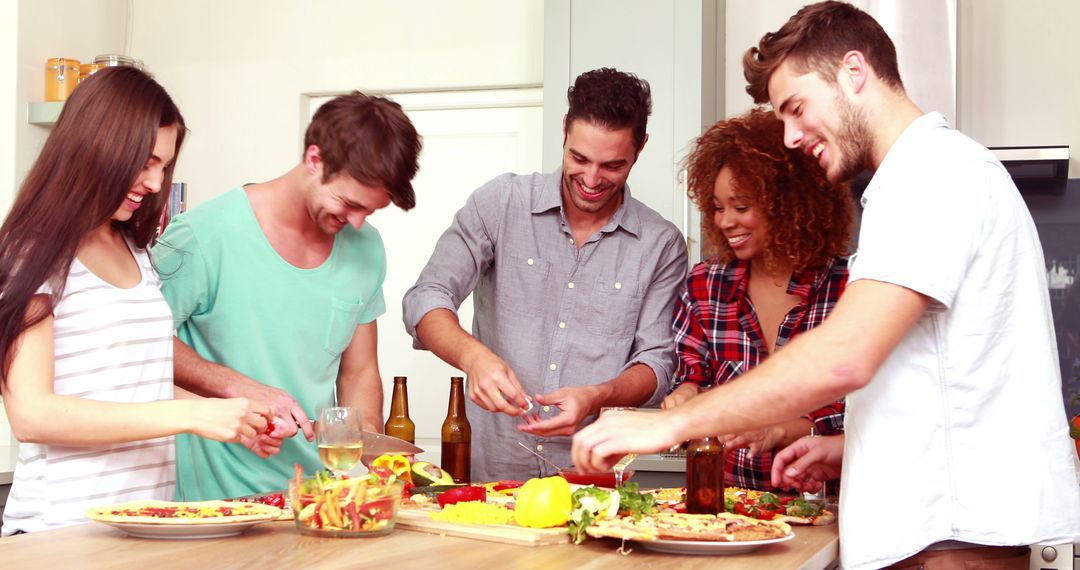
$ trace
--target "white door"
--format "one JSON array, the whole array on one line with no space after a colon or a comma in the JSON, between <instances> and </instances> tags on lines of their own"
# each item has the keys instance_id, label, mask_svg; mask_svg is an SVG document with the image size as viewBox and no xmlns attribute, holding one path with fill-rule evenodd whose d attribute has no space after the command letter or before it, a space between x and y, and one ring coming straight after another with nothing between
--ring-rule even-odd
<instances>
[{"instance_id":1,"label":"white door","mask_svg":"<svg viewBox=\"0 0 1080 570\"><path fill-rule=\"evenodd\" d=\"M438 463L441 424L446 414L449 391L449 376L463 375L427 351L415 351L402 323L401 300L406 290L413 285L430 256L437 240L473 191L489 180L505 172L529 173L541 170L542 120L542 92L540 88L385 94L401 104L423 138L420 169L414 183L418 205L407 213L391 206L374 214L369 220L380 231L387 252L388 272L384 287L387 311L379 320L379 361L385 393L384 409L388 409L394 376L408 376L410 416L416 424L417 443L428 451L421 458ZM469 297L458 312L465 330L471 330L472 302ZM311 100L312 112L330 97Z\"/></svg>"}]
</instances>

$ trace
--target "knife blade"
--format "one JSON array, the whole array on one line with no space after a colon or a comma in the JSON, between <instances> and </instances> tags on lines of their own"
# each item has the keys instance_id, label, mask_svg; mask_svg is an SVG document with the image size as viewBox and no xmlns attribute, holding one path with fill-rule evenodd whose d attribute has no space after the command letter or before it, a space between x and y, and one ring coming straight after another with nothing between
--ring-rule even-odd
<instances>
[{"instance_id":1,"label":"knife blade","mask_svg":"<svg viewBox=\"0 0 1080 570\"><path fill-rule=\"evenodd\" d=\"M364 446L363 457L362 461L369 460L385 454L415 455L423 452L425 450L413 444L401 439L376 432L364 431L363 434Z\"/></svg>"}]
</instances>

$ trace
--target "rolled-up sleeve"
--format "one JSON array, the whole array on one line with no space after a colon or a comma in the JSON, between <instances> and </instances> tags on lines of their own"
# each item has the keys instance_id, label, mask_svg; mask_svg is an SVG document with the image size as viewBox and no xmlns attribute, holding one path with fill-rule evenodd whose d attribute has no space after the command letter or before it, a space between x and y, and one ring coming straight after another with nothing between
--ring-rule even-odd
<instances>
[{"instance_id":1,"label":"rolled-up sleeve","mask_svg":"<svg viewBox=\"0 0 1080 570\"><path fill-rule=\"evenodd\" d=\"M635 364L644 364L652 369L656 377L656 388L653 395L646 403L646 407L658 405L670 391L673 375L676 365L676 356L674 348L673 319L675 302L687 272L688 258L686 244L676 230L666 233L667 239L662 248L655 271L650 277L643 301L630 360L623 370Z\"/></svg>"},{"instance_id":2,"label":"rolled-up sleeve","mask_svg":"<svg viewBox=\"0 0 1080 570\"><path fill-rule=\"evenodd\" d=\"M499 200L505 200L506 177L500 177L488 183L473 193L462 208L455 215L452 223L437 242L433 253L416 282L405 294L402 301L402 311L405 328L412 337L414 348L426 350L416 331L418 324L427 313L435 309L444 308L456 312L460 305L473 291L482 273L493 263L494 255L493 235L498 226L503 208L499 207Z\"/></svg>"}]
</instances>

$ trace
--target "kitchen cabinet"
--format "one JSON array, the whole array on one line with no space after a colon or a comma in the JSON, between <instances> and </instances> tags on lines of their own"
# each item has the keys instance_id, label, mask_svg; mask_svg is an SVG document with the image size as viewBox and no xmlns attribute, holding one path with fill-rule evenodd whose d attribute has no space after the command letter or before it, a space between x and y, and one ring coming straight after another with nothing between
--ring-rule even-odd
<instances>
[{"instance_id":1,"label":"kitchen cabinet","mask_svg":"<svg viewBox=\"0 0 1080 570\"><path fill-rule=\"evenodd\" d=\"M550 172L561 164L562 144L562 119L567 109L566 90L581 72L607 66L634 73L651 84L653 109L649 122L649 139L628 181L634 196L680 227L690 242L691 262L698 260L700 216L686 198L681 176L682 162L697 136L722 116L723 48L724 0L549 0L545 1L543 169Z\"/></svg>"}]
</instances>

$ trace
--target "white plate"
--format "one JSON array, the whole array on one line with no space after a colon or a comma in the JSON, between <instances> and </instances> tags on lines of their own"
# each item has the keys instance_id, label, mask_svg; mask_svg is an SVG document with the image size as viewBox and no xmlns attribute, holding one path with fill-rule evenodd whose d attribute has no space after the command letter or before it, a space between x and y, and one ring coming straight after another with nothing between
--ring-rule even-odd
<instances>
[{"instance_id":1,"label":"white plate","mask_svg":"<svg viewBox=\"0 0 1080 570\"><path fill-rule=\"evenodd\" d=\"M105 521L94 521L110 525L134 537L157 539L201 539L225 537L238 535L257 524L269 522L269 519L237 522L192 524L166 524L136 523Z\"/></svg>"},{"instance_id":2,"label":"white plate","mask_svg":"<svg viewBox=\"0 0 1080 570\"><path fill-rule=\"evenodd\" d=\"M646 549L665 553L699 555L729 555L750 552L763 546L792 540L795 536L793 532L782 538L754 541L724 542L660 539L635 541Z\"/></svg>"}]
</instances>

